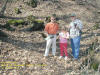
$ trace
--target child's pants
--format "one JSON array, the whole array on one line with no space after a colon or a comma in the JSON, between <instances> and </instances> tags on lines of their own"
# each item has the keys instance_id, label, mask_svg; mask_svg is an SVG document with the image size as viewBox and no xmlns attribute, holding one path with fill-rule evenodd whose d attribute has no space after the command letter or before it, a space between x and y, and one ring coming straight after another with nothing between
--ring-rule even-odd
<instances>
[{"instance_id":1,"label":"child's pants","mask_svg":"<svg viewBox=\"0 0 100 75\"><path fill-rule=\"evenodd\" d=\"M56 49L56 35L54 35L54 38L50 39L47 40L46 46L45 55L43 56L48 56L49 50L52 43L52 53L55 57ZM50 35L49 34L49 36L50 36Z\"/></svg>"},{"instance_id":2,"label":"child's pants","mask_svg":"<svg viewBox=\"0 0 100 75\"><path fill-rule=\"evenodd\" d=\"M65 54L65 56L68 56L67 49L67 43L60 43L60 56L63 56L63 51Z\"/></svg>"}]
</instances>

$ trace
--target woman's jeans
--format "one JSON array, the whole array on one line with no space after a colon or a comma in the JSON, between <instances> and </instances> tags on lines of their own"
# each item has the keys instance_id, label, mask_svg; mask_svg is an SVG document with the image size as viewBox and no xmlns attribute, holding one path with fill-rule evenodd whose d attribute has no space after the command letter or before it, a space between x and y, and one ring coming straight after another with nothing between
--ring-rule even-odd
<instances>
[{"instance_id":1,"label":"woman's jeans","mask_svg":"<svg viewBox=\"0 0 100 75\"><path fill-rule=\"evenodd\" d=\"M79 55L80 47L80 42L81 36L78 36L74 38L71 38L71 45L73 57L76 59L78 59Z\"/></svg>"}]
</instances>

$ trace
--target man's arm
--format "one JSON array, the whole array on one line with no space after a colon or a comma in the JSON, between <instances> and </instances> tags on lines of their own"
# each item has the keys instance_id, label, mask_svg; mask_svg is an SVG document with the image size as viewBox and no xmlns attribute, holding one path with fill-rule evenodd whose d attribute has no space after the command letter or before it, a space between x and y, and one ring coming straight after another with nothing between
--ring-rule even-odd
<instances>
[{"instance_id":1,"label":"man's arm","mask_svg":"<svg viewBox=\"0 0 100 75\"><path fill-rule=\"evenodd\" d=\"M82 30L83 26L82 22L80 21L77 22L78 26L75 27L79 30Z\"/></svg>"},{"instance_id":2,"label":"man's arm","mask_svg":"<svg viewBox=\"0 0 100 75\"><path fill-rule=\"evenodd\" d=\"M79 27L81 31L83 27L83 25L81 21L80 20L79 23Z\"/></svg>"}]
</instances>

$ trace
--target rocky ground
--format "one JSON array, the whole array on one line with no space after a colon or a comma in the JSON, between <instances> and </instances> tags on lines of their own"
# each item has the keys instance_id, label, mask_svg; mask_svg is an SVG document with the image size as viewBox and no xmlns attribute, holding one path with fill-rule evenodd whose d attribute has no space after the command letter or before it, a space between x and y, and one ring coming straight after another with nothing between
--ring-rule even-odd
<instances>
[{"instance_id":1,"label":"rocky ground","mask_svg":"<svg viewBox=\"0 0 100 75\"><path fill-rule=\"evenodd\" d=\"M94 35L96 35L97 40L98 38L98 43L100 43L100 29L94 30L93 31L93 26L95 25L94 21L95 16L94 11L95 13L95 8L89 5L81 6L83 5L78 5L74 0L70 0L66 1L67 0L62 0L55 2L51 2L54 0L48 1L40 1L40 3L36 8L32 8L26 5L20 0L20 1L9 3L8 2L7 7L5 12L5 16L16 17L25 17L29 15L33 15L39 17L37 18L44 19L47 15L49 16L52 14L57 14L57 17L61 20L57 21L61 24L59 25L62 26L66 25L66 27L67 27L70 21L68 17L68 16L71 12L75 12L82 21L84 26L83 31L81 42L81 46L80 57L78 61L76 61L72 60L72 56L70 55L71 51L70 44L70 40L68 44L69 44L68 48L69 54L70 57L68 61L66 61L63 59L60 60L58 59L60 52L58 41L57 42L57 48L56 57L53 57L50 49L50 54L48 58L44 59L43 56L45 49L46 42L43 37L44 31L33 31L35 32L19 31L22 30L18 28L14 31L9 31L5 29L2 29L2 31L6 33L9 36L7 37L0 37L0 48L1 52L0 59L0 75L99 75L99 73L91 70L85 71L88 69L83 69L84 65L82 65L83 62L86 57L83 53L84 52L89 48L90 44L94 41L95 37ZM22 12L21 14L15 14L14 9L16 7L20 8ZM5 24L5 22L10 18L6 19L2 18L0 20L0 24ZM7 65L6 66L2 66L5 65ZM8 65L8 68L7 66Z\"/></svg>"}]
</instances>

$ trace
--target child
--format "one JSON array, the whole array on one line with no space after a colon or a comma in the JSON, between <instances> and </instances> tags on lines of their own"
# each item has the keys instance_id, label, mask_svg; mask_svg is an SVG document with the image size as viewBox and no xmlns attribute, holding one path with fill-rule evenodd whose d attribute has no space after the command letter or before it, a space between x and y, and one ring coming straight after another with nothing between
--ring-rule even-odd
<instances>
[{"instance_id":1,"label":"child","mask_svg":"<svg viewBox=\"0 0 100 75\"><path fill-rule=\"evenodd\" d=\"M60 55L59 59L61 59L63 56L63 50L65 54L65 59L66 61L68 57L67 48L67 40L69 37L69 33L67 32L65 27L63 27L62 29L61 27L61 32L59 34L59 41L60 45L59 43L60 47Z\"/></svg>"}]
</instances>

